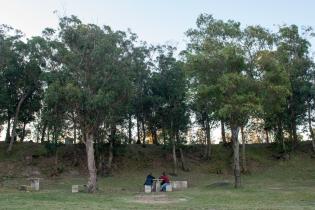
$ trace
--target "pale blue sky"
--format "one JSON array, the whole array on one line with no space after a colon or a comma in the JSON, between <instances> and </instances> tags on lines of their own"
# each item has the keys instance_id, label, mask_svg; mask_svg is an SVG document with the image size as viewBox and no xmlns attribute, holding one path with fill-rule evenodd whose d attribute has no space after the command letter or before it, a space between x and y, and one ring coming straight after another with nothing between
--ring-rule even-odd
<instances>
[{"instance_id":1,"label":"pale blue sky","mask_svg":"<svg viewBox=\"0 0 315 210\"><path fill-rule=\"evenodd\" d=\"M315 0L263 0L259 1L251 0L84 0L0 0L0 23L8 24L23 31L28 36L36 35L40 34L43 28L56 26L58 20L57 15L52 12L57 9L61 15L69 15L74 14L84 21L101 25L105 24L117 29L125 30L130 27L133 32L137 33L142 40L155 44L168 42L183 47L185 37L183 33L189 28L194 27L197 16L201 13L206 13L213 14L215 18L224 20L231 19L239 21L244 25L259 24L271 28L279 24L296 24L300 26L315 26Z\"/></svg>"}]
</instances>

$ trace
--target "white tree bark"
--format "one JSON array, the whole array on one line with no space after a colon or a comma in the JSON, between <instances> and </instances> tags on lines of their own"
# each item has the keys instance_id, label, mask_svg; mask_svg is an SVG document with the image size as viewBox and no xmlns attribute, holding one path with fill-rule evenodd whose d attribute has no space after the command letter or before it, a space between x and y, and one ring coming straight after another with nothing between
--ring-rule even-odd
<instances>
[{"instance_id":1,"label":"white tree bark","mask_svg":"<svg viewBox=\"0 0 315 210\"><path fill-rule=\"evenodd\" d=\"M89 175L88 183L87 186L88 192L92 193L96 192L97 188L97 172L95 164L94 148L93 143L93 136L90 132L89 134L86 134L86 139L85 143L86 147L87 159Z\"/></svg>"},{"instance_id":2,"label":"white tree bark","mask_svg":"<svg viewBox=\"0 0 315 210\"><path fill-rule=\"evenodd\" d=\"M233 144L233 153L234 151L233 160L233 165L235 181L235 185L234 183L235 188L237 188L241 187L241 181L240 166L239 149L239 143L238 139L239 129L237 126L233 126L231 125L232 140Z\"/></svg>"}]
</instances>

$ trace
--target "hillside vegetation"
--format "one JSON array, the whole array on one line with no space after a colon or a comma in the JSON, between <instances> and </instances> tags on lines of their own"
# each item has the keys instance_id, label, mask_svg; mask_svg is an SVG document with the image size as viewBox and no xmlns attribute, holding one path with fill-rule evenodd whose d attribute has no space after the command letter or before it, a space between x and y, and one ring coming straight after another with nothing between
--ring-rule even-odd
<instances>
[{"instance_id":1,"label":"hillside vegetation","mask_svg":"<svg viewBox=\"0 0 315 210\"><path fill-rule=\"evenodd\" d=\"M311 156L311 144L307 142L301 144L290 156L289 160L278 159L276 148L272 145L247 145L248 172L241 177L243 186L239 191L233 188L233 174L231 164L232 149L221 145L213 145L213 158L207 161L202 158L201 147L196 145L184 147L185 156L189 171L178 171L178 176L171 176L171 180L188 180L189 186L187 190L168 193L154 193L146 195L143 192L143 182L148 172L152 171L153 175L159 176L162 171L172 172L172 165L170 149L164 146L148 145L144 148L140 145L120 145L116 147L112 174L104 177L98 176L98 193L91 195L85 193L71 194L71 184L84 184L88 176L83 145L61 145L58 152L57 173L56 172L55 156L49 156L44 145L31 143L17 144L15 149L9 156L5 152L0 152L1 194L0 203L1 209L149 209L283 209L315 209L315 171L314 164L315 160ZM19 191L18 186L22 184L28 184L27 177L35 175L42 178L40 191L30 193ZM0 150L5 151L6 144L0 144ZM25 159L32 155L32 161Z\"/></svg>"}]
</instances>

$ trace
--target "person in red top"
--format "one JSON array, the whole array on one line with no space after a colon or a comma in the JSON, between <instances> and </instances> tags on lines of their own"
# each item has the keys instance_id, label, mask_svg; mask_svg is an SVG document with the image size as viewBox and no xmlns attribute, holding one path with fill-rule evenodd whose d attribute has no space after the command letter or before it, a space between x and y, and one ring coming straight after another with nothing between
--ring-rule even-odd
<instances>
[{"instance_id":1,"label":"person in red top","mask_svg":"<svg viewBox=\"0 0 315 210\"><path fill-rule=\"evenodd\" d=\"M166 186L170 184L170 182L169 178L165 173L164 171L162 174L163 175L158 178L161 179L162 179L161 186L161 191L164 191L165 193L166 189Z\"/></svg>"}]
</instances>

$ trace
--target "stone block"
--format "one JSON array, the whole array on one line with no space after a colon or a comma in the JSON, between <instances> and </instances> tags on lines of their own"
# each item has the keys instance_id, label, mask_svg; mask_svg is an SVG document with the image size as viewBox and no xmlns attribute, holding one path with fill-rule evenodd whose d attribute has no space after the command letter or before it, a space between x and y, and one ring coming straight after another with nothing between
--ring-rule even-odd
<instances>
[{"instance_id":1,"label":"stone block","mask_svg":"<svg viewBox=\"0 0 315 210\"><path fill-rule=\"evenodd\" d=\"M72 193L78 193L79 191L79 185L72 185Z\"/></svg>"},{"instance_id":2,"label":"stone block","mask_svg":"<svg viewBox=\"0 0 315 210\"><path fill-rule=\"evenodd\" d=\"M144 185L144 192L147 193L151 193L152 191L152 186L150 185Z\"/></svg>"}]
</instances>

